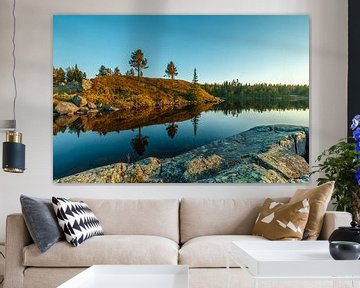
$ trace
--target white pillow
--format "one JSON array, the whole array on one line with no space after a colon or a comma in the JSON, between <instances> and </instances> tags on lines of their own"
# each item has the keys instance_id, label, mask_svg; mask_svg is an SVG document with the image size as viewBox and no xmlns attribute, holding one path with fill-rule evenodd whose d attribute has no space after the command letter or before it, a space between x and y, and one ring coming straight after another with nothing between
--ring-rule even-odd
<instances>
[{"instance_id":1,"label":"white pillow","mask_svg":"<svg viewBox=\"0 0 360 288\"><path fill-rule=\"evenodd\" d=\"M77 202L69 200L64 198L52 197L52 201L54 209L58 222L60 226L64 232L66 240L75 246L79 246L83 242L88 239L94 236L100 235L104 235L103 230L101 226L99 221L90 208L83 202Z\"/></svg>"}]
</instances>

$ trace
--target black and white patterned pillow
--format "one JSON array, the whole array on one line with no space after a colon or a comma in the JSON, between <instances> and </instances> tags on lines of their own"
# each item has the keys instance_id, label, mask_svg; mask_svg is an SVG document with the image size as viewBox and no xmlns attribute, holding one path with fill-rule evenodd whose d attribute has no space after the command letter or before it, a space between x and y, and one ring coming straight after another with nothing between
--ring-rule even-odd
<instances>
[{"instance_id":1,"label":"black and white patterned pillow","mask_svg":"<svg viewBox=\"0 0 360 288\"><path fill-rule=\"evenodd\" d=\"M87 239L99 235L104 235L103 230L101 226L99 221L91 210L86 203L82 202L75 202L64 198L52 197L52 201L56 216L58 220L60 226L63 230L67 241L75 246L78 246Z\"/></svg>"}]
</instances>

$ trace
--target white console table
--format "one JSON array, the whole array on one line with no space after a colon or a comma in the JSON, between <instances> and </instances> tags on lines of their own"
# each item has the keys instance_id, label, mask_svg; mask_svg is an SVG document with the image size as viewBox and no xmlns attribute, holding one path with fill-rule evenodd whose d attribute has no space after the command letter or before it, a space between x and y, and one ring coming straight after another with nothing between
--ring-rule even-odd
<instances>
[{"instance_id":1,"label":"white console table","mask_svg":"<svg viewBox=\"0 0 360 288\"><path fill-rule=\"evenodd\" d=\"M314 281L320 283L324 281L332 282L332 287L355 287L360 288L360 260L345 260L341 261L332 259L329 250L329 245L328 241L277 241L255 242L240 242L232 242L229 254L229 259L231 258L243 269L247 271L249 276L252 280L250 286L257 287L262 283L271 280L280 284L275 287L281 287L281 281L295 281L301 283L301 281ZM291 287L304 287L300 283Z\"/></svg>"},{"instance_id":2,"label":"white console table","mask_svg":"<svg viewBox=\"0 0 360 288\"><path fill-rule=\"evenodd\" d=\"M57 288L97 288L101 287L106 288L189 288L188 266L180 265L94 265L62 284Z\"/></svg>"}]
</instances>

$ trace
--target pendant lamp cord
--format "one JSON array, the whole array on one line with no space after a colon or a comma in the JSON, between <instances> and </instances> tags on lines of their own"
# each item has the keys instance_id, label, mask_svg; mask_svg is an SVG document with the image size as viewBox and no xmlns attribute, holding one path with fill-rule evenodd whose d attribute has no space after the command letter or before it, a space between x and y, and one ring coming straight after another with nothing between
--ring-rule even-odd
<instances>
[{"instance_id":1,"label":"pendant lamp cord","mask_svg":"<svg viewBox=\"0 0 360 288\"><path fill-rule=\"evenodd\" d=\"M16 124L16 103L18 91L17 90L17 84L15 75L16 63L16 58L15 53L16 45L15 41L16 31L16 17L15 12L16 4L16 0L13 0L13 7L12 11L13 21L13 31L12 40L13 48L12 52L13 62L12 76L14 85L14 90L15 92L13 102L13 119L15 122ZM16 127L15 125L15 129L16 131Z\"/></svg>"}]
</instances>

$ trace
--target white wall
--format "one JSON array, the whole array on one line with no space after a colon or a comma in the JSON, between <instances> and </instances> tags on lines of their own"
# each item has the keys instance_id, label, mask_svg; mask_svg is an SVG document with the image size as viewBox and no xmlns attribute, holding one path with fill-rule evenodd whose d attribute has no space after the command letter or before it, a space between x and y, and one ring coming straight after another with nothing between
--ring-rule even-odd
<instances>
[{"instance_id":1,"label":"white wall","mask_svg":"<svg viewBox=\"0 0 360 288\"><path fill-rule=\"evenodd\" d=\"M7 214L20 211L19 198L20 193L40 197L48 197L55 195L67 197L72 196L99 198L156 198L197 197L247 197L284 196L291 195L296 188L305 186L295 185L156 185L53 185L52 180L52 14L309 14L311 21L311 144L311 156L312 160L324 148L346 135L346 105L347 99L346 83L347 61L347 1L341 0L211 0L140 0L84 0L80 1L68 0L17 0L17 75L19 95L18 100L18 127L23 133L27 151L27 171L22 175L18 175L0 172L0 242L5 240L5 219ZM12 29L11 0L0 0L0 119L11 119L11 105L13 90L11 75L11 35Z\"/></svg>"}]
</instances>

